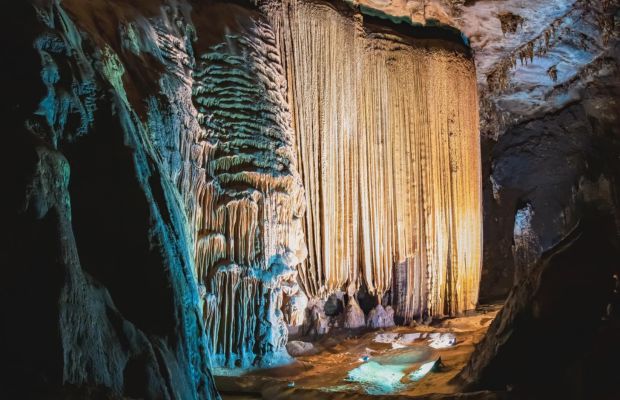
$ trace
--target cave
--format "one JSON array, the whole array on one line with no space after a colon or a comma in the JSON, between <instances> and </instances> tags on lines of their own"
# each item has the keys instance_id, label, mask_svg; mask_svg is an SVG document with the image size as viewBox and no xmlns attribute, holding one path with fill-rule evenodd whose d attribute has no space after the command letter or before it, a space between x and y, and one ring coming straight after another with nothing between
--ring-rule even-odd
<instances>
[{"instance_id":1,"label":"cave","mask_svg":"<svg viewBox=\"0 0 620 400\"><path fill-rule=\"evenodd\" d=\"M1 398L56 399L270 399L620 399L620 51L620 1L611 0L28 0L6 2L2 36L7 50L2 75L3 149L0 258L4 273L0 282L0 359L4 366L0 379Z\"/></svg>"}]
</instances>

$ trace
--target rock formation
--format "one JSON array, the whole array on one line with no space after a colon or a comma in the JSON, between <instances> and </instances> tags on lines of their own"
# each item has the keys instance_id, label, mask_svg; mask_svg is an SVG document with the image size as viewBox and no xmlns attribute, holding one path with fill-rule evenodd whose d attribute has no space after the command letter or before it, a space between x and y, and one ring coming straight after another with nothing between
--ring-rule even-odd
<instances>
[{"instance_id":1,"label":"rock formation","mask_svg":"<svg viewBox=\"0 0 620 400\"><path fill-rule=\"evenodd\" d=\"M190 144L197 164L192 174L199 174L198 182L189 184L195 193L196 277L206 288L204 310L205 322L218 364L229 366L267 365L287 360L286 350L287 332L282 312L284 285L295 285L296 266L304 259L306 250L303 237L302 222L305 207L304 194L297 168L295 145L287 99L286 81L273 29L259 13L233 5L216 4L195 9L197 33L201 38L197 56L200 63L195 73L194 98L204 132ZM232 19L220 25L213 25L213 14ZM201 15L212 15L203 25ZM187 175L185 179L193 181L195 177Z\"/></svg>"},{"instance_id":2,"label":"rock formation","mask_svg":"<svg viewBox=\"0 0 620 400\"><path fill-rule=\"evenodd\" d=\"M539 261L541 253L539 240L533 226L534 211L530 203L517 210L515 217L515 223L513 233L513 255L515 266L515 274L514 281L517 282L528 274L529 270Z\"/></svg>"},{"instance_id":3,"label":"rock formation","mask_svg":"<svg viewBox=\"0 0 620 400\"><path fill-rule=\"evenodd\" d=\"M404 321L420 315L452 315L476 307L481 239L476 93L474 68L461 37L453 31L440 29L431 34L448 39L431 41L408 24L382 31L383 22L370 11L365 15L345 2L266 1L256 5L209 1L193 6L192 15L196 37L192 96L201 128L183 136L179 148L183 165L177 179L190 221L190 235L194 241L196 277L203 294L203 313L215 364L230 367L268 365L288 360L285 350L288 329L284 324L304 325L303 331L321 335L329 330L328 319L322 307L327 296L350 286L352 299L361 285L379 299L391 288L393 263L412 260L397 313ZM354 301L348 321L357 326L365 321ZM458 85L459 96L449 95L451 85ZM309 300L308 312L298 308ZM306 262L306 241L311 252ZM393 324L380 318L382 326Z\"/></svg>"},{"instance_id":4,"label":"rock formation","mask_svg":"<svg viewBox=\"0 0 620 400\"><path fill-rule=\"evenodd\" d=\"M520 15L524 22L513 32L507 32L503 40L491 41L477 52L477 64L482 87L481 116L483 139L483 174L485 213L485 251L481 290L483 298L500 298L510 291L504 307L460 376L469 388L511 388L515 394L527 398L614 398L619 396L615 373L605 366L614 364L620 355L617 339L620 329L617 317L607 316L606 308L613 303L613 276L619 270L614 262L618 257L618 197L620 134L618 127L620 84L618 77L618 1L570 1L546 2L538 7L526 1L493 6L481 1L469 9L469 24L476 18L474 9L490 11L502 9ZM490 24L479 24L479 44L494 35Z\"/></svg>"},{"instance_id":5,"label":"rock formation","mask_svg":"<svg viewBox=\"0 0 620 400\"><path fill-rule=\"evenodd\" d=\"M383 307L380 303L369 313L368 317L367 326L375 329L382 328L386 328L394 326L394 311L391 306Z\"/></svg>"},{"instance_id":6,"label":"rock formation","mask_svg":"<svg viewBox=\"0 0 620 400\"><path fill-rule=\"evenodd\" d=\"M345 309L344 324L343 324L345 328L354 329L362 327L366 324L365 320L365 316L355 297L351 297ZM393 313L392 316L393 319Z\"/></svg>"},{"instance_id":7,"label":"rock formation","mask_svg":"<svg viewBox=\"0 0 620 400\"><path fill-rule=\"evenodd\" d=\"M618 271L616 260L619 255L618 242L608 240L614 237L614 221L605 214L591 209L581 220L578 226L551 251L543 255L542 260L527 274L522 277L509 296L504 307L497 316L459 377L466 389L489 389L502 390L509 387L520 398L615 398L620 392L617 386L615 365L620 353L617 337L620 332L620 319L604 319L606 307L613 295L614 283L612 275Z\"/></svg>"},{"instance_id":8,"label":"rock formation","mask_svg":"<svg viewBox=\"0 0 620 400\"><path fill-rule=\"evenodd\" d=\"M408 18L421 24L449 24L464 31L474 51L480 98L480 118L484 215L484 247L480 293L482 301L504 298L515 283L515 260L512 249L516 210L529 202L536 214L532 231L540 240L541 251L550 250L560 237L573 227L578 215L575 199L579 198L582 186L614 185L607 171L601 182L597 173L585 173L579 158L607 159L613 151L613 146L591 148L590 132L597 138L604 132L609 132L616 123L618 111L615 83L618 73L617 45L618 31L618 0L553 0L542 2L534 0L510 0L506 1L482 0L467 1L453 0L388 1L358 0L359 4L386 13L394 19Z\"/></svg>"},{"instance_id":9,"label":"rock formation","mask_svg":"<svg viewBox=\"0 0 620 400\"><path fill-rule=\"evenodd\" d=\"M290 355L295 357L300 356L313 354L315 351L313 344L308 342L298 341L289 341L286 346L287 350Z\"/></svg>"},{"instance_id":10,"label":"rock formation","mask_svg":"<svg viewBox=\"0 0 620 400\"><path fill-rule=\"evenodd\" d=\"M118 320L134 324L132 339L145 335L138 343L106 355L81 355L77 337L94 334L60 327L58 350L63 353L65 369L58 383L103 385L114 393L152 396L170 385L150 362L166 358L182 388L209 397L213 391L206 366L210 350L213 364L232 367L270 364L286 360L287 325L303 325L318 335L329 330L324 298L349 286L346 326L363 326L366 320L355 298L360 287L380 300L392 285L392 265L410 260L411 269L404 277L407 286L396 310L406 321L417 315L451 315L476 306L479 267L480 239L479 169L476 96L473 64L460 37L449 30L433 33L447 38L430 42L408 24L384 28L383 15L341 1L335 4L297 1L238 4L219 2L132 4L100 1L81 8L75 0L36 2L23 8L34 28L28 37L38 54L41 73L30 71L29 80L39 79L42 90L29 96L39 99L13 116L17 138L33 137L42 143L23 148L36 149L29 186L22 190L21 211L38 206L37 221L56 208L60 235L67 238L64 264L75 283L59 296L69 304L87 301L89 284L101 288L99 303L118 313ZM158 310L145 312L148 295L132 296L128 293L137 286L158 296ZM103 330L84 342L93 350L119 330ZM379 306L371 324L390 325L394 317ZM88 307L58 311L59 319L78 320ZM85 324L106 325L111 311L104 317L92 311ZM153 332L179 338L172 345L153 339ZM119 371L145 376L139 385ZM452 84L462 96L447 96ZM97 257L99 246L113 247ZM306 237L312 253L307 261ZM159 318L170 320L163 329Z\"/></svg>"},{"instance_id":11,"label":"rock formation","mask_svg":"<svg viewBox=\"0 0 620 400\"><path fill-rule=\"evenodd\" d=\"M485 249L480 291L483 299L502 298L517 281L519 266L525 258L537 259L541 252L551 250L558 240L573 228L580 215L580 199L594 194L613 208L617 202L605 187L614 186L614 167L607 161L616 148L612 138L618 114L616 81L618 73L617 40L617 22L613 22L618 2L602 1L561 1L536 4L525 1L504 5L479 2L463 11L466 16L463 22L477 30L466 30L475 48L481 95L481 125L483 156L484 225ZM539 243L513 253L510 249L513 243L516 211L529 203L534 214L529 237ZM510 12L524 19L515 32L502 33L494 24L473 24L478 20L494 21L493 12Z\"/></svg>"},{"instance_id":12,"label":"rock formation","mask_svg":"<svg viewBox=\"0 0 620 400\"><path fill-rule=\"evenodd\" d=\"M588 361L606 360L603 345L612 349L616 327L606 292L610 274L619 272L600 255L616 256L620 217L618 194L619 5L617 1L453 0L264 0L244 1L190 0L123 1L34 0L6 3L7 21L2 27L6 55L2 102L5 153L0 170L4 181L0 254L6 268L0 286L1 333L0 356L11 369L0 381L11 397L217 398L208 366L243 367L264 366L290 360L286 348L288 332L322 335L335 328L379 327L460 314L475 307L480 294L484 299L508 298L507 304L460 378L470 387L501 388L506 385L549 390L540 379L542 367L513 374L510 365L527 366L525 357L545 354L570 366L551 373L550 383L581 379L604 386L607 372L598 367L599 381L584 373ZM584 326L564 336L564 344L581 339L589 344L572 365L556 346L535 345L532 352L514 351L540 335L547 341L582 317ZM301 354L307 351L298 344L288 347Z\"/></svg>"},{"instance_id":13,"label":"rock formation","mask_svg":"<svg viewBox=\"0 0 620 400\"><path fill-rule=\"evenodd\" d=\"M473 65L459 35L450 40L452 31L425 31L425 37L436 35L439 39L429 40L415 36L423 34L406 22L384 29L391 23L369 12L365 14L347 7L318 2L288 1L280 8L272 12L283 45L299 152L300 168L308 202L305 227L308 257L299 270L299 283L309 296L324 297L351 284L357 288L363 285L380 300L392 285L394 264L410 259L405 292L396 313L406 321L424 313L434 316L453 315L475 307L479 280L481 243L479 154L477 94Z\"/></svg>"},{"instance_id":14,"label":"rock formation","mask_svg":"<svg viewBox=\"0 0 620 400\"><path fill-rule=\"evenodd\" d=\"M218 399L208 367L209 355L193 272L193 261L185 216L160 146L162 141L179 141L171 127L182 123L170 107L186 89L189 72L185 63L192 55L183 46L191 37L188 21L180 8L165 2L153 2L139 12L123 2L94 2L85 8L81 2L38 1L7 4L11 16L3 26L2 36L16 38L8 41L12 61L2 76L4 141L2 176L9 194L1 210L4 223L0 251L7 272L0 283L2 321L1 353L6 372L2 374L2 393L12 398L122 396L155 399ZM163 114L150 106L156 103L166 105Z\"/></svg>"}]
</instances>

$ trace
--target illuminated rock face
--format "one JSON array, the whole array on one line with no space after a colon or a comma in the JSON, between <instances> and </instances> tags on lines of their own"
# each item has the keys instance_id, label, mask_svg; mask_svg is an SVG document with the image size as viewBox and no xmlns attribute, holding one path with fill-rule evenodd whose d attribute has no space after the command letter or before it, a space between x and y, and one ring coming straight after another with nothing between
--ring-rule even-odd
<instances>
[{"instance_id":1,"label":"illuminated rock face","mask_svg":"<svg viewBox=\"0 0 620 400\"><path fill-rule=\"evenodd\" d=\"M474 68L463 45L445 41L422 41L361 24L363 17L343 2L338 10L325 3L292 1L283 3L269 2L256 9L218 1L192 10L197 34L193 95L203 133L186 137L181 151L187 163L179 183L192 224L195 243L196 277L203 290L203 313L216 364L230 367L272 364L286 360L287 323L301 325L304 313L296 304L309 297L318 316L320 299L345 288L354 297L361 285L380 299L392 286L394 265L405 262L409 266L400 283L405 290L398 300L396 314L407 322L418 315L453 315L476 306L480 247L479 144L477 134L477 103ZM391 326L394 312L377 309L371 326ZM362 310L353 306L347 326L364 326ZM327 325L312 328L318 317L304 323L316 332L327 332Z\"/></svg>"},{"instance_id":2,"label":"illuminated rock face","mask_svg":"<svg viewBox=\"0 0 620 400\"><path fill-rule=\"evenodd\" d=\"M356 289L363 285L380 299L392 286L394 265L406 262L407 266L401 285L405 290L395 313L406 321L423 314L434 316L453 315L476 307L480 269L481 235L480 164L476 78L473 62L458 45L441 40L425 41L385 32L363 21L365 16L338 11L330 6L314 2L289 1L277 20L284 47L302 175L307 198L306 235L309 256L299 269L299 283L309 295L321 297L352 284Z\"/></svg>"},{"instance_id":3,"label":"illuminated rock face","mask_svg":"<svg viewBox=\"0 0 620 400\"><path fill-rule=\"evenodd\" d=\"M300 290L295 282L296 266L305 256L306 250L303 238L303 216L305 204L301 180L297 172L294 139L287 99L286 82L273 30L258 14L233 6L220 5L219 11L234 16L235 21L220 30L210 25L207 39L214 43L198 56L199 64L195 73L194 98L205 134L192 146L202 164L201 172L204 179L193 186L197 192L196 233L196 273L199 283L205 285L206 293L204 305L205 324L219 365L233 366L268 365L288 360L286 351L287 331L282 312L283 295L296 296Z\"/></svg>"},{"instance_id":4,"label":"illuminated rock face","mask_svg":"<svg viewBox=\"0 0 620 400\"><path fill-rule=\"evenodd\" d=\"M363 23L363 17L344 4L338 10L325 3L289 1L283 4L269 3L258 10L218 2L193 11L199 39L193 96L204 132L190 142L193 172L185 175L181 190L193 193L196 205L187 207L194 223L196 274L199 284L204 286L204 319L218 365L233 366L266 365L286 360L287 322L301 325L304 313L296 307L300 286L313 305L306 318L304 331L327 332L320 299L346 288L352 300L345 326L364 326L364 317L354 297L361 286L380 299L392 286L394 265L408 265L401 278L402 295L396 300L396 315L406 322L418 316L453 315L475 307L479 280L481 235L480 180L477 97L474 66L461 43L415 39ZM393 325L394 310L378 306L368 324L374 327ZM221 15L220 22L200 21L203 15ZM282 316L283 299L291 315Z\"/></svg>"}]
</instances>

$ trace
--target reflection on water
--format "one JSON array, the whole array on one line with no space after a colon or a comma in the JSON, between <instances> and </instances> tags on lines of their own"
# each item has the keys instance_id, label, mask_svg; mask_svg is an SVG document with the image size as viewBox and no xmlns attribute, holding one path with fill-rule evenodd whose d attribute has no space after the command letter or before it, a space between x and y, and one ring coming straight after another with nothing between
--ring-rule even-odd
<instances>
[{"instance_id":1,"label":"reflection on water","mask_svg":"<svg viewBox=\"0 0 620 400\"><path fill-rule=\"evenodd\" d=\"M431 349L426 346L415 346L390 352L386 354L376 357L367 358L368 361L349 371L345 380L352 383L328 388L325 391L342 391L362 389L366 393L375 395L396 393L405 389L407 385L419 380L432 370L438 360L428 360L432 353Z\"/></svg>"}]
</instances>

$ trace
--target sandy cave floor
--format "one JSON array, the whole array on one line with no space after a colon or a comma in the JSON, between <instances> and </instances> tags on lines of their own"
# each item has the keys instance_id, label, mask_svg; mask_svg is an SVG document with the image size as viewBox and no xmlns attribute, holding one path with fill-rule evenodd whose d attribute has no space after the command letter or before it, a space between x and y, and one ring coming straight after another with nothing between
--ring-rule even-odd
<instances>
[{"instance_id":1,"label":"sandy cave floor","mask_svg":"<svg viewBox=\"0 0 620 400\"><path fill-rule=\"evenodd\" d=\"M470 315L438 321L429 326L397 327L381 330L363 330L355 332L338 329L314 340L310 338L292 338L291 340L311 341L315 348L315 354L297 357L293 363L275 368L233 372L229 370L215 369L216 383L224 400L265 399L265 389L283 394L277 398L289 398L283 392L290 391L290 398L300 398L299 392L314 393L315 398L328 398L328 394L383 395L419 396L433 393L444 394L456 393L459 388L450 382L463 367L473 351L476 343L480 341L500 308L500 304L483 306ZM450 333L456 337L456 344L446 348L431 348L431 338ZM424 375L416 381L410 374L441 357L441 367Z\"/></svg>"}]
</instances>

